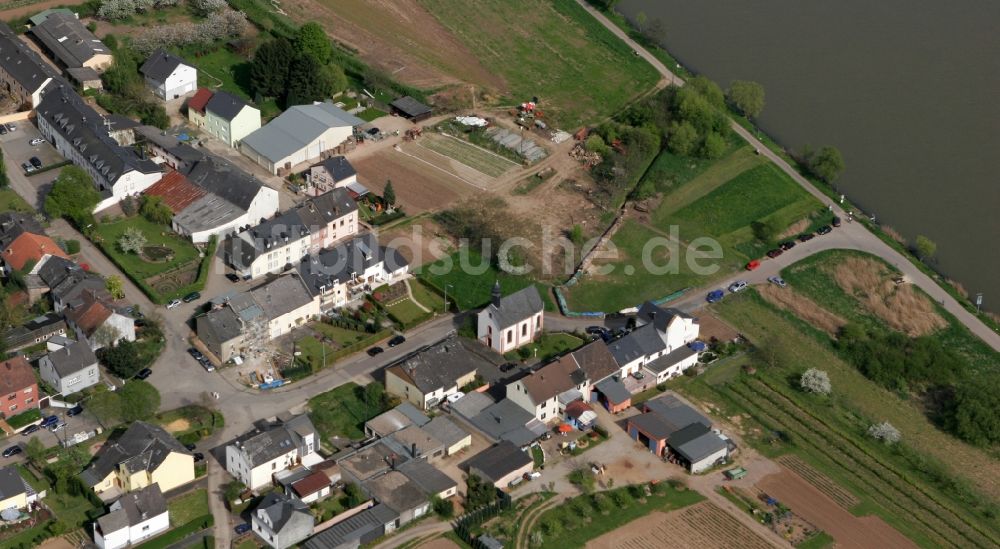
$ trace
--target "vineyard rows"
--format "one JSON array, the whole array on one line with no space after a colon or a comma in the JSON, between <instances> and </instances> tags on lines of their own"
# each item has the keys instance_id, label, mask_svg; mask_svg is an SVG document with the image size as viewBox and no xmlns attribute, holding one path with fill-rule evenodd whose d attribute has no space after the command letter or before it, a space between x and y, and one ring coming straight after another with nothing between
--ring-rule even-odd
<instances>
[{"instance_id":1,"label":"vineyard rows","mask_svg":"<svg viewBox=\"0 0 1000 549\"><path fill-rule=\"evenodd\" d=\"M793 454L779 457L776 461L780 464L801 477L843 508L849 510L860 503L860 499L850 492L837 484L831 479L818 471Z\"/></svg>"},{"instance_id":2,"label":"vineyard rows","mask_svg":"<svg viewBox=\"0 0 1000 549\"><path fill-rule=\"evenodd\" d=\"M657 522L636 527L635 523L628 525L630 534L624 534L617 530L612 533L617 536L613 547L625 549L651 549L663 547L668 539L671 547L739 547L743 549L773 549L774 545L756 534L746 526L711 502L703 502L682 510L668 513L659 521L656 516L647 517Z\"/></svg>"}]
</instances>

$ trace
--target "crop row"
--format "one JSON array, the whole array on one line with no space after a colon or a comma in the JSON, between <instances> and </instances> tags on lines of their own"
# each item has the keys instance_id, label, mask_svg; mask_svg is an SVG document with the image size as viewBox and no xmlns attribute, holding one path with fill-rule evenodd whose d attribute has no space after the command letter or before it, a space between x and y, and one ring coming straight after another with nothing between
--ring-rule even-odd
<instances>
[{"instance_id":1,"label":"crop row","mask_svg":"<svg viewBox=\"0 0 1000 549\"><path fill-rule=\"evenodd\" d=\"M842 507L848 510L860 503L859 499L852 493L837 484L831 479L818 471L795 455L786 455L776 459L779 463L807 481Z\"/></svg>"}]
</instances>

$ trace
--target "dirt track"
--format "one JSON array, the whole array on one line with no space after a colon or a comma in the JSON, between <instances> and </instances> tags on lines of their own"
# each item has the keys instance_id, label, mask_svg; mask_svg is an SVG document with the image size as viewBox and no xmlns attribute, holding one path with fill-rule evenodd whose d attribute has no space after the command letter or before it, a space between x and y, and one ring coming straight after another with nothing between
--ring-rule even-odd
<instances>
[{"instance_id":1,"label":"dirt track","mask_svg":"<svg viewBox=\"0 0 1000 549\"><path fill-rule=\"evenodd\" d=\"M757 483L757 487L787 506L794 512L812 523L833 537L839 547L880 549L889 548L913 548L917 546L878 517L874 516L856 517L799 476L783 468L780 473L769 475Z\"/></svg>"}]
</instances>

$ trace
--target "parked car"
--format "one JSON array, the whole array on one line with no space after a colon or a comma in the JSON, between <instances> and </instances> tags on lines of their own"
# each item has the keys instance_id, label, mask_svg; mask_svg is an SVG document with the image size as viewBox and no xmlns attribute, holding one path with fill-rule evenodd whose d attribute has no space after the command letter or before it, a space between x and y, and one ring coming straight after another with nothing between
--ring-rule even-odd
<instances>
[{"instance_id":1,"label":"parked car","mask_svg":"<svg viewBox=\"0 0 1000 549\"><path fill-rule=\"evenodd\" d=\"M834 216L832 220L832 225L835 229L836 228L841 226L841 218L837 216Z\"/></svg>"},{"instance_id":2,"label":"parked car","mask_svg":"<svg viewBox=\"0 0 1000 549\"><path fill-rule=\"evenodd\" d=\"M135 379L144 380L148 378L152 374L152 370L149 368L144 368L135 375Z\"/></svg>"},{"instance_id":3,"label":"parked car","mask_svg":"<svg viewBox=\"0 0 1000 549\"><path fill-rule=\"evenodd\" d=\"M0 125L0 135L4 135L8 133L8 132L5 126L4 125Z\"/></svg>"},{"instance_id":4,"label":"parked car","mask_svg":"<svg viewBox=\"0 0 1000 549\"><path fill-rule=\"evenodd\" d=\"M784 252L779 248L769 250L766 254L768 257L773 259L779 257Z\"/></svg>"},{"instance_id":5,"label":"parked car","mask_svg":"<svg viewBox=\"0 0 1000 549\"><path fill-rule=\"evenodd\" d=\"M66 425L67 425L65 421L60 421L50 426L49 425L48 430L54 433L66 427Z\"/></svg>"},{"instance_id":6,"label":"parked car","mask_svg":"<svg viewBox=\"0 0 1000 549\"><path fill-rule=\"evenodd\" d=\"M803 243L813 239L815 235L811 233L805 233L801 235L799 235L798 240Z\"/></svg>"},{"instance_id":7,"label":"parked car","mask_svg":"<svg viewBox=\"0 0 1000 549\"><path fill-rule=\"evenodd\" d=\"M240 282L240 278L237 274L233 273L228 273L225 275L227 279L234 283Z\"/></svg>"},{"instance_id":8,"label":"parked car","mask_svg":"<svg viewBox=\"0 0 1000 549\"><path fill-rule=\"evenodd\" d=\"M17 126L13 123L9 123L5 125L7 126L8 131L13 132L17 130Z\"/></svg>"},{"instance_id":9,"label":"parked car","mask_svg":"<svg viewBox=\"0 0 1000 549\"><path fill-rule=\"evenodd\" d=\"M67 410L66 414L70 417L73 417L82 413L84 409L79 403L73 407Z\"/></svg>"},{"instance_id":10,"label":"parked car","mask_svg":"<svg viewBox=\"0 0 1000 549\"><path fill-rule=\"evenodd\" d=\"M588 326L585 330L587 334L600 335L608 330L602 326L594 326Z\"/></svg>"},{"instance_id":11,"label":"parked car","mask_svg":"<svg viewBox=\"0 0 1000 549\"><path fill-rule=\"evenodd\" d=\"M22 449L19 445L15 445L7 448L3 450L2 457L8 458L18 454L22 453Z\"/></svg>"},{"instance_id":12,"label":"parked car","mask_svg":"<svg viewBox=\"0 0 1000 549\"><path fill-rule=\"evenodd\" d=\"M382 131L377 127L373 127L365 132L369 135L374 137L375 136L379 135Z\"/></svg>"},{"instance_id":13,"label":"parked car","mask_svg":"<svg viewBox=\"0 0 1000 549\"><path fill-rule=\"evenodd\" d=\"M795 245L796 245L794 241L786 241L779 244L780 249L784 251L787 251L795 247Z\"/></svg>"},{"instance_id":14,"label":"parked car","mask_svg":"<svg viewBox=\"0 0 1000 549\"><path fill-rule=\"evenodd\" d=\"M198 292L193 292L188 294L183 297L183 301L186 303L190 303L197 300L201 298L201 294Z\"/></svg>"},{"instance_id":15,"label":"parked car","mask_svg":"<svg viewBox=\"0 0 1000 549\"><path fill-rule=\"evenodd\" d=\"M513 362L509 362L502 364L499 368L501 372L507 372L517 367L517 364Z\"/></svg>"},{"instance_id":16,"label":"parked car","mask_svg":"<svg viewBox=\"0 0 1000 549\"><path fill-rule=\"evenodd\" d=\"M196 449L196 445L195 444L187 443L189 444L184 444L185 449L192 452Z\"/></svg>"},{"instance_id":17,"label":"parked car","mask_svg":"<svg viewBox=\"0 0 1000 549\"><path fill-rule=\"evenodd\" d=\"M193 454L194 462L197 463L203 461L205 458L204 454L200 452L196 452Z\"/></svg>"},{"instance_id":18,"label":"parked car","mask_svg":"<svg viewBox=\"0 0 1000 549\"><path fill-rule=\"evenodd\" d=\"M252 528L250 524L244 523L236 526L234 530L237 535L242 535L250 532Z\"/></svg>"},{"instance_id":19,"label":"parked car","mask_svg":"<svg viewBox=\"0 0 1000 549\"><path fill-rule=\"evenodd\" d=\"M379 354L384 352L384 349L378 346L377 346L369 349L368 349L367 353L368 355L373 357Z\"/></svg>"},{"instance_id":20,"label":"parked car","mask_svg":"<svg viewBox=\"0 0 1000 549\"><path fill-rule=\"evenodd\" d=\"M58 423L59 423L59 417L55 415L51 415L44 418L41 423L41 427L47 428Z\"/></svg>"},{"instance_id":21,"label":"parked car","mask_svg":"<svg viewBox=\"0 0 1000 549\"><path fill-rule=\"evenodd\" d=\"M27 436L37 432L41 429L38 424L33 424L21 431L22 436Z\"/></svg>"},{"instance_id":22,"label":"parked car","mask_svg":"<svg viewBox=\"0 0 1000 549\"><path fill-rule=\"evenodd\" d=\"M541 477L541 473L537 471L534 471L526 473L524 475L525 480L533 480Z\"/></svg>"},{"instance_id":23,"label":"parked car","mask_svg":"<svg viewBox=\"0 0 1000 549\"><path fill-rule=\"evenodd\" d=\"M773 276L766 279L771 283L781 288L786 287L786 282L779 276Z\"/></svg>"},{"instance_id":24,"label":"parked car","mask_svg":"<svg viewBox=\"0 0 1000 549\"><path fill-rule=\"evenodd\" d=\"M745 267L747 271L752 271L757 269L760 265L760 261L758 260L751 260Z\"/></svg>"},{"instance_id":25,"label":"parked car","mask_svg":"<svg viewBox=\"0 0 1000 549\"><path fill-rule=\"evenodd\" d=\"M819 235L824 235L829 234L832 230L831 226L825 225L816 230L816 234Z\"/></svg>"},{"instance_id":26,"label":"parked car","mask_svg":"<svg viewBox=\"0 0 1000 549\"><path fill-rule=\"evenodd\" d=\"M203 359L204 355L199 351L195 348L191 347L193 348L189 348L187 352L194 358L199 361Z\"/></svg>"},{"instance_id":27,"label":"parked car","mask_svg":"<svg viewBox=\"0 0 1000 549\"><path fill-rule=\"evenodd\" d=\"M402 335L396 335L388 341L388 346L393 347L398 346L406 341L406 338Z\"/></svg>"},{"instance_id":28,"label":"parked car","mask_svg":"<svg viewBox=\"0 0 1000 549\"><path fill-rule=\"evenodd\" d=\"M642 371L637 371L632 374L633 376L636 380L640 380L644 379L645 375Z\"/></svg>"},{"instance_id":29,"label":"parked car","mask_svg":"<svg viewBox=\"0 0 1000 549\"><path fill-rule=\"evenodd\" d=\"M33 167L34 166L36 169L40 169L43 165L41 161L41 160L34 156L29 159L29 161Z\"/></svg>"},{"instance_id":30,"label":"parked car","mask_svg":"<svg viewBox=\"0 0 1000 549\"><path fill-rule=\"evenodd\" d=\"M21 166L23 170L27 173L31 173L37 170L29 163L28 162L24 162Z\"/></svg>"},{"instance_id":31,"label":"parked car","mask_svg":"<svg viewBox=\"0 0 1000 549\"><path fill-rule=\"evenodd\" d=\"M738 280L729 285L728 290L732 293L737 293L746 289L748 285L747 281L743 280Z\"/></svg>"},{"instance_id":32,"label":"parked car","mask_svg":"<svg viewBox=\"0 0 1000 549\"><path fill-rule=\"evenodd\" d=\"M30 146L36 146L41 144L44 143L44 139L40 138L34 138L29 141Z\"/></svg>"},{"instance_id":33,"label":"parked car","mask_svg":"<svg viewBox=\"0 0 1000 549\"><path fill-rule=\"evenodd\" d=\"M166 306L167 309L171 309L181 305L181 301L177 299L173 299L175 300L170 301Z\"/></svg>"},{"instance_id":34,"label":"parked car","mask_svg":"<svg viewBox=\"0 0 1000 549\"><path fill-rule=\"evenodd\" d=\"M709 303L715 303L722 300L724 296L724 292L721 290L715 290L708 293L706 300Z\"/></svg>"}]
</instances>

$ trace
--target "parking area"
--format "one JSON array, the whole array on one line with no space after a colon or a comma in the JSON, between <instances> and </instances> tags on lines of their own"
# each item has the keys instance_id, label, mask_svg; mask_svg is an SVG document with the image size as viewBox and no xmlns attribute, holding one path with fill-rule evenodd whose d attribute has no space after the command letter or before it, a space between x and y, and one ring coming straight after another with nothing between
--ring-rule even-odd
<instances>
[{"instance_id":1,"label":"parking area","mask_svg":"<svg viewBox=\"0 0 1000 549\"><path fill-rule=\"evenodd\" d=\"M37 144L31 145L32 140L41 139L41 135L36 127L28 121L16 122L16 129L0 135L0 146L3 150L5 167L12 187L17 193L26 198L31 205L40 210L44 197L61 170L56 169L37 173L27 174L21 165L30 162L31 157L37 158L43 167L65 161L51 144L44 140Z\"/></svg>"},{"instance_id":2,"label":"parking area","mask_svg":"<svg viewBox=\"0 0 1000 549\"><path fill-rule=\"evenodd\" d=\"M53 431L44 427L29 435L15 434L0 441L0 447L5 449L14 446L19 446L23 449L24 445L32 438L37 437L45 447L50 447L63 444L64 440L71 439L79 433L88 433L101 427L99 422L86 409L86 405L84 404L84 411L78 415L72 416L67 415L68 409L51 407L41 410L43 418L54 415L65 425ZM23 454L10 457L0 457L0 465L5 465L23 460Z\"/></svg>"}]
</instances>

